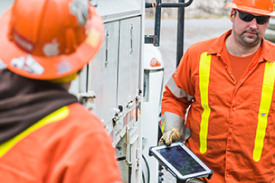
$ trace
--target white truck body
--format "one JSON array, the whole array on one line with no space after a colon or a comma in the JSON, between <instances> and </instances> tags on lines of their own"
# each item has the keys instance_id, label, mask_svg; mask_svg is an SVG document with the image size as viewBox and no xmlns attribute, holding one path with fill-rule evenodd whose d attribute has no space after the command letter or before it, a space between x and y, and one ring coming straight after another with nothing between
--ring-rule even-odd
<instances>
[{"instance_id":1,"label":"white truck body","mask_svg":"<svg viewBox=\"0 0 275 183\"><path fill-rule=\"evenodd\" d=\"M103 43L99 52L93 60L82 71L79 76L71 85L70 92L78 96L80 100L88 108L92 110L101 120L105 126L107 131L112 137L122 175L123 182L139 183L142 182L142 146L141 123L141 118L139 118L139 112L142 106L143 74L143 54L144 32L144 12L145 4L144 0L98 0L96 1L91 1L104 22L105 34Z\"/></svg>"}]
</instances>

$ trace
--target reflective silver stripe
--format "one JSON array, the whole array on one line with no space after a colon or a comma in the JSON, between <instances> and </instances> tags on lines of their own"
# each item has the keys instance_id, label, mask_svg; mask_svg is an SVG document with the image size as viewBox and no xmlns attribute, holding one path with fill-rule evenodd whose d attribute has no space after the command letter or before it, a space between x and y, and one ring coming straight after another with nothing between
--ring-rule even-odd
<instances>
[{"instance_id":1,"label":"reflective silver stripe","mask_svg":"<svg viewBox=\"0 0 275 183\"><path fill-rule=\"evenodd\" d=\"M189 101L191 101L195 98L194 97L189 95L182 89L178 87L177 86L175 82L173 77L171 77L167 83L167 86L174 95L179 98L185 98Z\"/></svg>"}]
</instances>

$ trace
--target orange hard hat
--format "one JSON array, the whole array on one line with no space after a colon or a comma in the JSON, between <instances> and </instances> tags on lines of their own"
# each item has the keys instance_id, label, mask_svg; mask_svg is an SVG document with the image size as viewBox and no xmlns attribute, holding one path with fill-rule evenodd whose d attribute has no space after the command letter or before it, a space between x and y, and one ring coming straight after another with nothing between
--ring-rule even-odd
<instances>
[{"instance_id":1,"label":"orange hard hat","mask_svg":"<svg viewBox=\"0 0 275 183\"><path fill-rule=\"evenodd\" d=\"M103 40L104 27L101 18L96 12L94 7L90 5L88 0L15 0L13 6L6 11L0 18L0 68L4 66L8 69L17 74L28 78L44 80L48 80L60 78L76 72L80 70L95 56L99 49Z\"/></svg>"},{"instance_id":2,"label":"orange hard hat","mask_svg":"<svg viewBox=\"0 0 275 183\"><path fill-rule=\"evenodd\" d=\"M274 0L233 0L232 2L225 5L227 7L235 9L242 10L247 12L254 13L266 16L275 16L275 11L274 13L273 6Z\"/></svg>"}]
</instances>

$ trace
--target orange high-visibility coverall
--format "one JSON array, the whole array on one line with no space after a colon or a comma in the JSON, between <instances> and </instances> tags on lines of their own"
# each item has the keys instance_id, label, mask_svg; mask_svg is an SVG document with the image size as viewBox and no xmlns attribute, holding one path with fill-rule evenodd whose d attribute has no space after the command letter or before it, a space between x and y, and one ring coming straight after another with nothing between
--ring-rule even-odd
<instances>
[{"instance_id":1,"label":"orange high-visibility coverall","mask_svg":"<svg viewBox=\"0 0 275 183\"><path fill-rule=\"evenodd\" d=\"M225 39L231 32L231 30L217 38L197 43L191 46L184 55L177 69L165 87L162 103L162 113L167 112L175 113L185 119L185 114L188 107L191 104L186 121L186 125L191 131L191 137L186 143L189 148L205 163L214 171L212 179L210 180L205 179L206 182L217 183L229 182L232 183L240 182L251 183L260 182L271 183L275 182L275 98L273 89L274 87L274 68L275 54L274 45L263 39L260 47L255 56L238 82L235 81L229 64L225 43ZM204 63L206 57L208 58L209 69L207 72L207 64ZM209 77L206 76L209 71Z\"/></svg>"},{"instance_id":2,"label":"orange high-visibility coverall","mask_svg":"<svg viewBox=\"0 0 275 183\"><path fill-rule=\"evenodd\" d=\"M78 103L75 103L70 105L63 107L39 121L12 139L4 143L0 144L0 182L3 183L90 183L121 183L120 172L116 160L111 138L107 134L103 125L97 117Z\"/></svg>"}]
</instances>

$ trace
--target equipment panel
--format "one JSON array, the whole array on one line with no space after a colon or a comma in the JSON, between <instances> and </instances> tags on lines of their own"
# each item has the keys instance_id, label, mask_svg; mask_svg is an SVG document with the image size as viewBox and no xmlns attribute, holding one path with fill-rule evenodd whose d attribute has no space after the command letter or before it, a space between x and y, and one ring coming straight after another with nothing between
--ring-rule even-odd
<instances>
[{"instance_id":1,"label":"equipment panel","mask_svg":"<svg viewBox=\"0 0 275 183\"><path fill-rule=\"evenodd\" d=\"M119 22L118 21L114 22L104 23L105 31L105 35L103 43L101 49L97 55L89 65L88 84L88 92L92 91L96 94L95 107L94 111L102 121L104 125L105 124L112 120L116 112L114 109L117 108L117 78L118 56L119 34Z\"/></svg>"},{"instance_id":2,"label":"equipment panel","mask_svg":"<svg viewBox=\"0 0 275 183\"><path fill-rule=\"evenodd\" d=\"M135 17L120 21L120 41L119 58L118 81L118 105L122 105L122 106L127 108L127 105L132 101L138 96L139 87L140 71L140 56L141 34L141 17Z\"/></svg>"}]
</instances>

